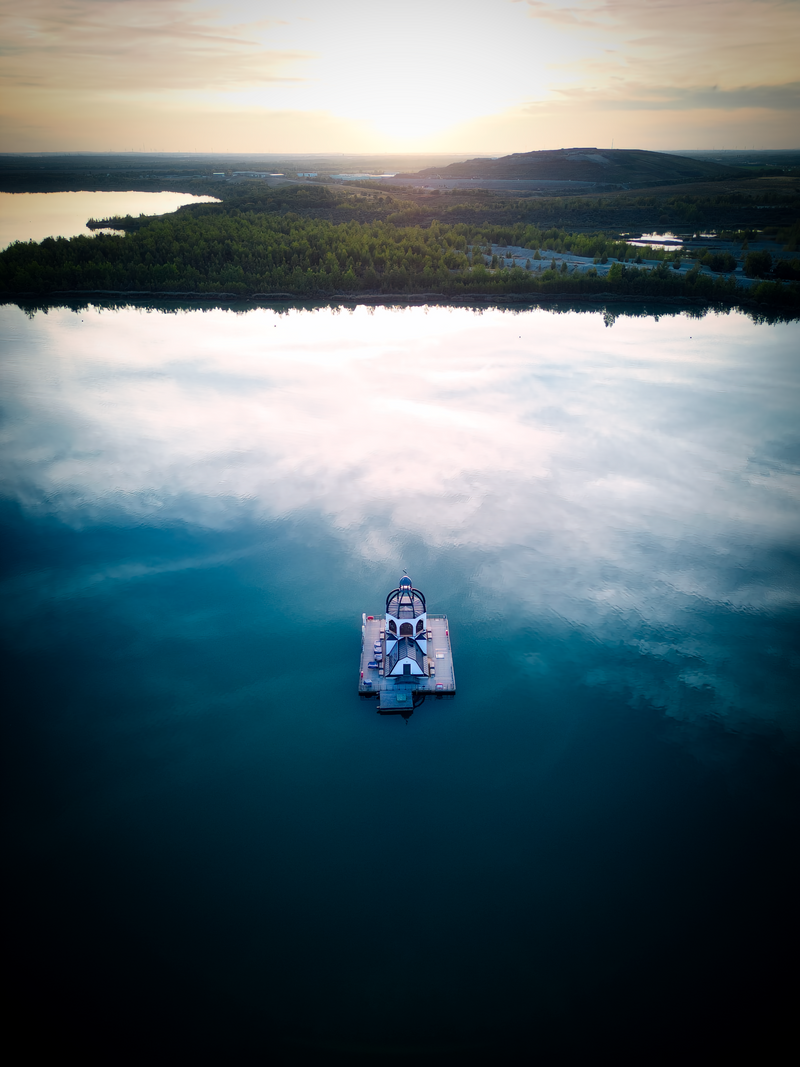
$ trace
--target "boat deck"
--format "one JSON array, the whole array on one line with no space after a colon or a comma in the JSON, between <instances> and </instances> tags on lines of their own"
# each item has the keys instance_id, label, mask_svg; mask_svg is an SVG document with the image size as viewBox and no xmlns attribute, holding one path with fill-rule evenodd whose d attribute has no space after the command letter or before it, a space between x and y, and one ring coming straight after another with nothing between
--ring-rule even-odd
<instances>
[{"instance_id":1,"label":"boat deck","mask_svg":"<svg viewBox=\"0 0 800 1067\"><path fill-rule=\"evenodd\" d=\"M410 711L423 696L452 697L456 690L453 661L447 616L427 613L427 662L428 676L411 676L385 677L383 671L385 658L384 615L378 615L368 618L362 615L362 639L358 693L364 696L379 694L379 710L385 713ZM369 663L374 661L373 646L376 641L381 642L383 657L379 669L369 668Z\"/></svg>"}]
</instances>

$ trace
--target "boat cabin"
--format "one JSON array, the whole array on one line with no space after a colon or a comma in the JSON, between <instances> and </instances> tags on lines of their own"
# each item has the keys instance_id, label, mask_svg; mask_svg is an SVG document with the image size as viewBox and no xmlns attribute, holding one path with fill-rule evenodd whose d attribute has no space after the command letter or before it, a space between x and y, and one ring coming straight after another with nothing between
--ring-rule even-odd
<instances>
[{"instance_id":1,"label":"boat cabin","mask_svg":"<svg viewBox=\"0 0 800 1067\"><path fill-rule=\"evenodd\" d=\"M362 636L358 693L364 698L379 697L378 713L382 715L401 715L406 721L429 695L437 700L453 698L456 690L449 626L447 615L428 612L425 597L413 584L406 573L386 598L385 615L362 615Z\"/></svg>"},{"instance_id":2,"label":"boat cabin","mask_svg":"<svg viewBox=\"0 0 800 1067\"><path fill-rule=\"evenodd\" d=\"M409 577L404 575L396 588L389 593L386 599L385 626L386 658L384 676L427 676L427 615L425 597L419 590L414 588Z\"/></svg>"}]
</instances>

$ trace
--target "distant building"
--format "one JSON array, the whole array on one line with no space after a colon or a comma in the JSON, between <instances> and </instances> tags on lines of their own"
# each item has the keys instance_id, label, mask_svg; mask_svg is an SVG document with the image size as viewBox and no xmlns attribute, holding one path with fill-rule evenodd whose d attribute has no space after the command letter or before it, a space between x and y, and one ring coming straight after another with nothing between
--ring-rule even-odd
<instances>
[{"instance_id":1,"label":"distant building","mask_svg":"<svg viewBox=\"0 0 800 1067\"><path fill-rule=\"evenodd\" d=\"M265 178L269 176L269 172L245 171L233 171L233 177L258 178Z\"/></svg>"},{"instance_id":2,"label":"distant building","mask_svg":"<svg viewBox=\"0 0 800 1067\"><path fill-rule=\"evenodd\" d=\"M217 180L225 180L226 176L225 172L212 172L212 179Z\"/></svg>"},{"instance_id":3,"label":"distant building","mask_svg":"<svg viewBox=\"0 0 800 1067\"><path fill-rule=\"evenodd\" d=\"M318 172L298 172L298 177L303 178L303 177L307 178L316 177L318 176Z\"/></svg>"}]
</instances>

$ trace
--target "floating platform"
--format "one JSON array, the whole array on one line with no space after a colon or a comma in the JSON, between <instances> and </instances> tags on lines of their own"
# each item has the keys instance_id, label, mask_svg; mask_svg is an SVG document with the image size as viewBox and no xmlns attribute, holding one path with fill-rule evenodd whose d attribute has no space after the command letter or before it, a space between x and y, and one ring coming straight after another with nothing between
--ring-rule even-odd
<instances>
[{"instance_id":1,"label":"floating platform","mask_svg":"<svg viewBox=\"0 0 800 1067\"><path fill-rule=\"evenodd\" d=\"M449 623L446 615L426 612L423 594L413 589L407 576L387 598L387 613L379 615L362 615L362 635L358 691L361 698L377 697L377 711L384 715L398 714L406 718L428 697L453 698L456 689Z\"/></svg>"}]
</instances>

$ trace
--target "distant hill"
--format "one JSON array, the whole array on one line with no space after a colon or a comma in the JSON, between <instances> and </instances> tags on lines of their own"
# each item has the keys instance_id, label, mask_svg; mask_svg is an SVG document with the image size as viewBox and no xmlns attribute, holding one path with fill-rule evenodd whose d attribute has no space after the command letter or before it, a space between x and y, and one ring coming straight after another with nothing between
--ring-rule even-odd
<instances>
[{"instance_id":1,"label":"distant hill","mask_svg":"<svg viewBox=\"0 0 800 1067\"><path fill-rule=\"evenodd\" d=\"M513 154L495 159L477 158L439 168L434 167L397 177L444 178L473 178L511 180L527 180L584 181L617 184L665 183L677 181L709 180L736 177L739 172L735 168L714 162L665 153L640 150L612 150L587 147Z\"/></svg>"}]
</instances>

